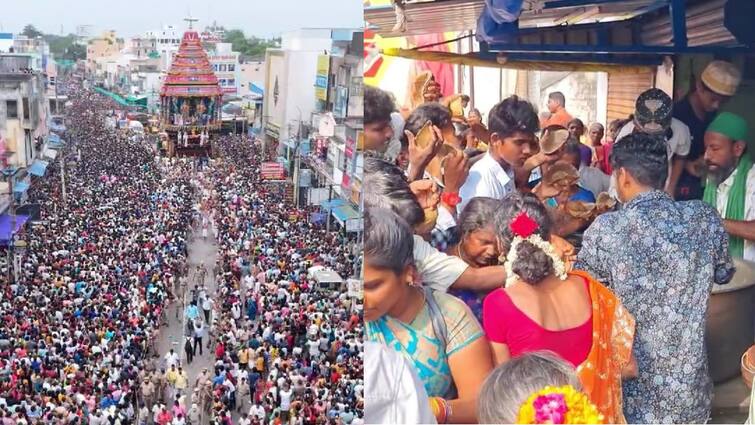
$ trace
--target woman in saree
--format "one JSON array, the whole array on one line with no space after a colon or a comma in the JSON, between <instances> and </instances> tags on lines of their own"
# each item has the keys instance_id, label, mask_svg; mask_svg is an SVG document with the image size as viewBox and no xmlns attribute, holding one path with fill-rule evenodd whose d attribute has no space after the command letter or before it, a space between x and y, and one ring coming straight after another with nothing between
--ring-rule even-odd
<instances>
[{"instance_id":1,"label":"woman in saree","mask_svg":"<svg viewBox=\"0 0 755 425\"><path fill-rule=\"evenodd\" d=\"M504 199L496 217L496 227L501 251L505 257L507 276L506 287L491 292L483 302L483 326L490 343L496 366L529 352L546 350L554 352L575 367L584 391L605 417L607 423L625 423L621 405L621 380L636 376L636 365L631 354L634 332L634 319L613 293L585 272L567 270L550 241L552 224L546 208L535 196L514 194Z\"/></svg>"},{"instance_id":2,"label":"woman in saree","mask_svg":"<svg viewBox=\"0 0 755 425\"><path fill-rule=\"evenodd\" d=\"M415 285L415 271L413 263L413 232L406 222L388 209L369 209L365 214L365 227L364 253L365 259L364 284L364 316L367 339L381 343L403 354L412 361L430 399L432 409L439 423L477 423L476 406L479 389L492 368L490 348L479 324L465 304L452 296Z\"/></svg>"},{"instance_id":3,"label":"woman in saree","mask_svg":"<svg viewBox=\"0 0 755 425\"><path fill-rule=\"evenodd\" d=\"M483 197L478 197L470 200L461 213L456 230L458 237L456 241L446 249L445 253L458 257L471 267L479 268L498 264L499 254L498 250L497 237L494 226L493 219L495 212L500 206L500 201L496 199ZM482 321L482 301L487 293L464 289L462 290L451 290L450 293L464 301L470 308L477 319Z\"/></svg>"}]
</instances>

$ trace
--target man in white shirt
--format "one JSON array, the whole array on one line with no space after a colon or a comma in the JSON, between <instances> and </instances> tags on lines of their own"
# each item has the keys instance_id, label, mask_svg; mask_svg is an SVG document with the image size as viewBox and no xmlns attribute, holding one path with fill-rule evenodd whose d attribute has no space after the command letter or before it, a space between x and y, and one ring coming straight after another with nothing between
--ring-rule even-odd
<instances>
[{"instance_id":1,"label":"man in white shirt","mask_svg":"<svg viewBox=\"0 0 755 425\"><path fill-rule=\"evenodd\" d=\"M512 96L495 105L490 111L488 125L490 133L490 143L488 152L472 166L466 181L459 191L461 201L457 207L459 214L472 198L479 197L487 197L497 199L503 199L507 194L516 190L514 170L523 166L526 158L530 156L530 151L535 139L535 133L539 127L538 117L532 105L528 102Z\"/></svg>"},{"instance_id":2,"label":"man in white shirt","mask_svg":"<svg viewBox=\"0 0 755 425\"><path fill-rule=\"evenodd\" d=\"M365 358L364 362L365 402L365 422L373 424L435 424L437 420L431 411L426 391L413 366L407 359L397 352L376 342L368 341L364 345Z\"/></svg>"},{"instance_id":3,"label":"man in white shirt","mask_svg":"<svg viewBox=\"0 0 755 425\"><path fill-rule=\"evenodd\" d=\"M264 420L265 414L265 408L258 404L255 404L250 407L249 415L254 418L258 421L260 421Z\"/></svg>"},{"instance_id":4,"label":"man in white shirt","mask_svg":"<svg viewBox=\"0 0 755 425\"><path fill-rule=\"evenodd\" d=\"M755 168L746 150L749 133L748 123L740 116L726 111L716 117L708 127L704 137L705 150L704 157L708 172L709 186L705 188L703 200L717 209L724 221L724 226L729 236L729 250L733 257L755 262Z\"/></svg>"},{"instance_id":5,"label":"man in white shirt","mask_svg":"<svg viewBox=\"0 0 755 425\"><path fill-rule=\"evenodd\" d=\"M168 353L165 354L166 367L170 368L171 367L178 364L180 358L178 354L171 348Z\"/></svg>"}]
</instances>

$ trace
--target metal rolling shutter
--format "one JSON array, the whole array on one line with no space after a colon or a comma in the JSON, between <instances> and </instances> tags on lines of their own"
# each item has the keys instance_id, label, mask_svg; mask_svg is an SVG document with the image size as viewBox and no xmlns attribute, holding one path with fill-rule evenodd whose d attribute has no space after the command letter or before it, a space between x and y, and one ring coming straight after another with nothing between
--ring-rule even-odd
<instances>
[{"instance_id":1,"label":"metal rolling shutter","mask_svg":"<svg viewBox=\"0 0 755 425\"><path fill-rule=\"evenodd\" d=\"M642 92L653 87L653 81L654 75L651 69L647 69L649 70L637 73L631 73L615 72L608 75L607 124L616 119L624 119L634 112L635 101Z\"/></svg>"}]
</instances>

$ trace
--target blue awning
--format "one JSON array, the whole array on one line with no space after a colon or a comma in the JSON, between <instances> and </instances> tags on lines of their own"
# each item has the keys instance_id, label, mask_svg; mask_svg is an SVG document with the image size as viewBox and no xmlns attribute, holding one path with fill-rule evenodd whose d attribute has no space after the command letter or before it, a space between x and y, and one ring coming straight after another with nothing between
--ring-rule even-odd
<instances>
[{"instance_id":1,"label":"blue awning","mask_svg":"<svg viewBox=\"0 0 755 425\"><path fill-rule=\"evenodd\" d=\"M332 210L333 216L339 221L343 223L350 219L356 219L360 217L360 213L352 207L347 205L343 206L337 207Z\"/></svg>"},{"instance_id":2,"label":"blue awning","mask_svg":"<svg viewBox=\"0 0 755 425\"><path fill-rule=\"evenodd\" d=\"M24 181L19 181L21 182L15 182L13 185L13 192L19 194L21 194L25 192L29 189L29 183Z\"/></svg>"},{"instance_id":3,"label":"blue awning","mask_svg":"<svg viewBox=\"0 0 755 425\"><path fill-rule=\"evenodd\" d=\"M250 91L255 94L262 95L264 95L264 89L260 87L253 83L250 83Z\"/></svg>"},{"instance_id":4,"label":"blue awning","mask_svg":"<svg viewBox=\"0 0 755 425\"><path fill-rule=\"evenodd\" d=\"M54 133L50 133L48 136L48 141L51 142L58 143L62 143L61 139L59 135Z\"/></svg>"},{"instance_id":5,"label":"blue awning","mask_svg":"<svg viewBox=\"0 0 755 425\"><path fill-rule=\"evenodd\" d=\"M37 160L28 168L28 172L31 174L40 177L45 175L46 169L49 164L47 161L39 160Z\"/></svg>"},{"instance_id":6,"label":"blue awning","mask_svg":"<svg viewBox=\"0 0 755 425\"><path fill-rule=\"evenodd\" d=\"M346 202L342 199L337 198L327 201L323 201L320 205L323 211L329 211L337 207L343 206Z\"/></svg>"}]
</instances>

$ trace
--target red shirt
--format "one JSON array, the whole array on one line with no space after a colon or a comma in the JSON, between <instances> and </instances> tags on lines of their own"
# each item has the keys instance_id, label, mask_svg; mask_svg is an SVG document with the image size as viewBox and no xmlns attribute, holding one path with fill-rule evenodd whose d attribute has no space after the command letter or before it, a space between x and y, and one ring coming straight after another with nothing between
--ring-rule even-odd
<instances>
[{"instance_id":1,"label":"red shirt","mask_svg":"<svg viewBox=\"0 0 755 425\"><path fill-rule=\"evenodd\" d=\"M607 142L602 146L603 152L603 156L601 166L601 170L608 175L612 175L612 168L610 164L610 157L612 150L613 142Z\"/></svg>"},{"instance_id":2,"label":"red shirt","mask_svg":"<svg viewBox=\"0 0 755 425\"><path fill-rule=\"evenodd\" d=\"M573 328L557 331L545 329L529 317L516 306L502 287L490 293L483 302L483 327L489 340L506 345L512 357L516 357L531 352L545 350L552 351L576 367L586 360L592 345L592 316L583 324Z\"/></svg>"}]
</instances>

